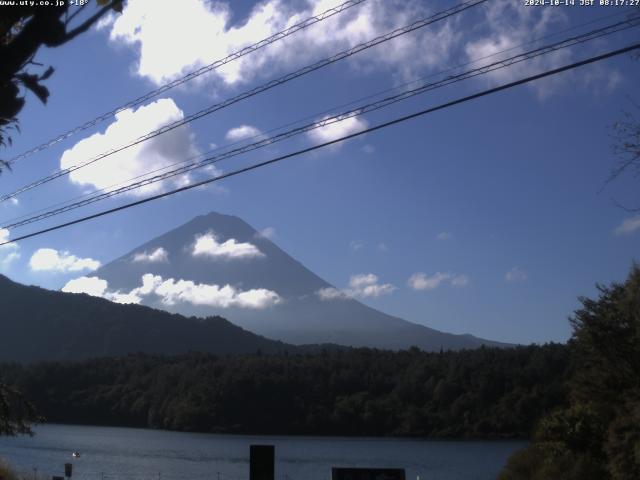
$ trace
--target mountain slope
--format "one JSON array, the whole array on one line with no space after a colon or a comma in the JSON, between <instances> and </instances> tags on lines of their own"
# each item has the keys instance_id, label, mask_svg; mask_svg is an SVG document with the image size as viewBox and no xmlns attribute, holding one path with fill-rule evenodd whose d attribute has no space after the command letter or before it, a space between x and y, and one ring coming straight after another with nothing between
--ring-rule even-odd
<instances>
[{"instance_id":1,"label":"mountain slope","mask_svg":"<svg viewBox=\"0 0 640 480\"><path fill-rule=\"evenodd\" d=\"M254 353L258 350L268 353L286 351L296 352L299 348L264 338L244 330L219 317L203 319L189 318L137 305L120 305L103 299L81 294L73 294L46 290L42 288L17 284L0 274L0 304L2 308L0 319L0 361L32 362L46 360L75 360L95 357L123 355L134 352L174 354L198 351L220 354L239 353Z\"/></svg>"},{"instance_id":2,"label":"mountain slope","mask_svg":"<svg viewBox=\"0 0 640 480\"><path fill-rule=\"evenodd\" d=\"M238 217L213 213L193 219L186 224L148 242L96 271L93 275L108 281L110 290L126 293L140 287L143 274L153 274L159 284L166 281L152 294L145 293L139 298L143 304L187 315L223 315L234 323L262 335L295 344L322 343L397 349L415 345L426 350L474 348L483 345L496 346L505 345L468 335L455 335L442 332L382 313L351 298L320 299L318 291L334 288L287 254ZM277 293L281 301L266 308L241 308L234 304L222 305L201 297L205 285L222 287L228 284L239 292L255 295L266 290ZM147 258L160 249L164 256L153 261L139 261L143 257ZM195 255L195 251L208 249L209 255ZM180 279L194 284L179 284ZM206 243L201 237L209 233Z\"/></svg>"}]
</instances>

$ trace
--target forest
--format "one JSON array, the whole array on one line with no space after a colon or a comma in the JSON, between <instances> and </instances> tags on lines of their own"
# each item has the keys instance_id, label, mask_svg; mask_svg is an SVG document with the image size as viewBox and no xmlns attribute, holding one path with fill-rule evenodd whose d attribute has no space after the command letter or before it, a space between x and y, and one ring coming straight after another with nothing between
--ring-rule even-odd
<instances>
[{"instance_id":1,"label":"forest","mask_svg":"<svg viewBox=\"0 0 640 480\"><path fill-rule=\"evenodd\" d=\"M569 364L567 347L557 344L506 349L486 348L456 352L426 353L415 348L397 352L368 349L323 352L319 354L237 355L219 356L201 353L166 356L142 354L64 363L52 362L24 365L7 363L0 365L0 379L22 391L35 405L37 412L51 422L120 426L208 432L335 435L425 436L447 438L528 438L537 419L566 403L565 382Z\"/></svg>"},{"instance_id":2,"label":"forest","mask_svg":"<svg viewBox=\"0 0 640 480\"><path fill-rule=\"evenodd\" d=\"M634 265L626 282L599 287L599 298L580 298L582 305L570 319L574 331L567 344L531 345L505 349L483 347L475 350L425 352L415 348L403 351L366 349L322 350L318 353L263 353L218 355L192 352L175 356L142 354L70 362L0 363L0 434L24 433L43 416L49 422L138 427L207 432L336 435L407 436L466 439L530 438L529 446L511 456L500 475L499 480L634 480L640 478L640 269Z\"/></svg>"}]
</instances>

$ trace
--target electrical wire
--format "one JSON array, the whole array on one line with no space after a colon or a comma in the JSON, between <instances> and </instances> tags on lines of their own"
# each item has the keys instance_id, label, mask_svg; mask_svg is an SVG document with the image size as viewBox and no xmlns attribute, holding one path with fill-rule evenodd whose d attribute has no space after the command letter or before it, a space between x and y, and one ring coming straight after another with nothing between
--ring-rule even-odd
<instances>
[{"instance_id":1,"label":"electrical wire","mask_svg":"<svg viewBox=\"0 0 640 480\"><path fill-rule=\"evenodd\" d=\"M544 36L504 50L480 57L464 63L388 89L372 94L357 99L269 130L263 133L216 148L181 161L152 170L101 189L97 189L82 195L6 220L4 225L0 225L0 229L16 227L51 216L52 213L71 210L73 206L82 206L109 197L113 194L124 193L112 189L122 186L133 185L127 191L138 187L130 182L167 170L178 165L183 165L204 157L214 152L221 151L246 142L250 140L264 140L266 134L272 133L300 123L306 120L316 118L344 107L351 106L361 101L370 99L399 89L458 69L465 66L474 64L486 59L498 56L511 51L572 31L621 15L626 15L636 11L623 11L608 15L565 29ZM556 43L561 48L574 45L581 39L586 41L615 33L637 25L637 15L631 15L627 20L603 27ZM514 63L518 56L507 59L501 61ZM96 199L84 202L79 202L101 193ZM538 51L553 48L553 44L535 50ZM535 52L530 50L519 55L530 55ZM204 166L194 162L195 168L200 168ZM444 85L431 84L434 89ZM425 92L414 89L418 95ZM347 112L343 112L337 116L344 116ZM27 222L20 222L25 219L31 220ZM483 68L492 67L486 64ZM454 79L451 75L447 80ZM467 72L463 75L467 75L473 72ZM210 163L217 163L217 160ZM492 65L501 63L496 62Z\"/></svg>"},{"instance_id":2,"label":"electrical wire","mask_svg":"<svg viewBox=\"0 0 640 480\"><path fill-rule=\"evenodd\" d=\"M20 227L106 199L205 167L219 162L287 139L320 128L384 108L423 93L471 78L493 72L512 65L593 40L638 26L640 22L640 15L566 39L455 75L448 76L438 82L428 83L414 89L402 92L396 95L384 98L309 124L303 125L271 137L262 138L257 141L185 166L135 182L129 183L122 187L93 196L17 221L4 224L0 228L9 229Z\"/></svg>"},{"instance_id":3,"label":"electrical wire","mask_svg":"<svg viewBox=\"0 0 640 480\"><path fill-rule=\"evenodd\" d=\"M54 145L74 135L113 117L121 111L135 107L167 91L185 83L197 77L209 72L289 36L295 33L362 3L367 0L349 0L319 14L306 19L273 35L241 49L225 57L191 72L177 79L163 85L121 106L69 130L39 145L9 159L7 163L11 164Z\"/></svg>"},{"instance_id":4,"label":"electrical wire","mask_svg":"<svg viewBox=\"0 0 640 480\"><path fill-rule=\"evenodd\" d=\"M87 161L56 172L0 197L0 202L6 201L28 191L94 163L102 159L199 119L214 112L222 109L298 78L373 47L432 24L458 14L468 9L484 3L489 0L470 0L428 17L422 18L409 24L329 57L273 80L219 103L210 106L193 114L148 133L125 145L111 149Z\"/></svg>"},{"instance_id":5,"label":"electrical wire","mask_svg":"<svg viewBox=\"0 0 640 480\"><path fill-rule=\"evenodd\" d=\"M626 47L615 50L530 76L454 100L385 122L342 137L280 156L195 183L155 195L123 205L27 234L18 237L0 244L1 246L20 241L71 226L166 197L251 171L266 166L270 165L353 138L401 123L441 110L518 86L580 67L640 49L640 43L636 43Z\"/></svg>"}]
</instances>

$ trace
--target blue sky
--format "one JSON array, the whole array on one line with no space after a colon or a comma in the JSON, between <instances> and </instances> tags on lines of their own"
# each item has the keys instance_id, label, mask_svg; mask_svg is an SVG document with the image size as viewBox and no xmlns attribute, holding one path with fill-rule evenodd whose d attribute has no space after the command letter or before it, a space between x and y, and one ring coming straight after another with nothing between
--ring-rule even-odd
<instances>
[{"instance_id":1,"label":"blue sky","mask_svg":"<svg viewBox=\"0 0 640 480\"><path fill-rule=\"evenodd\" d=\"M577 295L596 295L595 284L623 279L640 252L640 219L614 204L638 205L637 181L624 177L602 188L614 163L610 126L632 108L640 63L624 56L459 106L216 184L0 249L0 270L17 281L56 289L156 236L210 210L238 215L258 229L267 229L279 246L336 287L346 290L353 275L375 274L378 284L394 286L359 299L381 310L441 330L512 342L566 341L570 333L567 318L578 305ZM486 5L408 35L206 117L154 141L142 149L108 157L82 170L0 205L3 222L208 150L214 144L221 147L249 132L256 134L308 117L319 120L325 110L619 11L598 7L523 7L521 1L493 0ZM15 135L13 147L3 152L3 158L10 157L165 83L340 2L277 1L253 2L155 2L131 0L124 12L65 46L41 52L36 60L57 70L47 82L52 94L46 107L30 96L20 118L22 133ZM380 34L456 3L451 1L399 2L368 0L362 4L209 75L172 90L138 108L16 163L14 171L0 176L2 194L16 188L140 134ZM291 140L218 165L218 173L265 159L526 75L627 44L639 38L637 28L495 74L430 92L363 118ZM147 191L106 201L39 224L10 231L10 237L151 194ZM43 263L30 261L39 249L50 249ZM179 185L215 173L210 171L177 180ZM571 32L580 33L620 18L614 17ZM165 183L153 192L177 185Z\"/></svg>"}]
</instances>

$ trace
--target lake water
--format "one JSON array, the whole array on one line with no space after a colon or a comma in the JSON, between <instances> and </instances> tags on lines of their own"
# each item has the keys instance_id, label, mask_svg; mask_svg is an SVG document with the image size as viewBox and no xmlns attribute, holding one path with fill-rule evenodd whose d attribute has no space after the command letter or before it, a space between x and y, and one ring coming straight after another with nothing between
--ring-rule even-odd
<instances>
[{"instance_id":1,"label":"lake water","mask_svg":"<svg viewBox=\"0 0 640 480\"><path fill-rule=\"evenodd\" d=\"M73 462L73 480L249 480L249 445L254 444L273 444L276 448L276 479L281 480L329 480L331 466L359 466L404 467L407 472L407 480L439 480L494 479L510 454L526 444L521 441L437 441L373 438L256 436L183 433L140 429L57 425L45 425L37 428L35 437L0 438L0 457L7 460L25 475L26 479L50 480L52 475L64 475L64 463ZM77 449L82 455L74 460L70 454Z\"/></svg>"}]
</instances>

